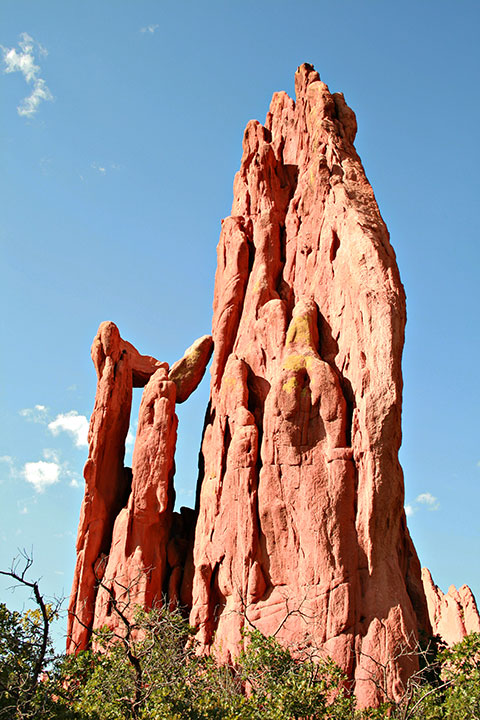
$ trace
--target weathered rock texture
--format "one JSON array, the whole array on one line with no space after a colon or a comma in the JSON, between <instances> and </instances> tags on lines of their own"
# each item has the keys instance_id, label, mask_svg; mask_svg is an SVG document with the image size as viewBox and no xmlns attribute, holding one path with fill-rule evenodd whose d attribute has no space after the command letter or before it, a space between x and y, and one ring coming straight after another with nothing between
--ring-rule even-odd
<instances>
[{"instance_id":1,"label":"weathered rock texture","mask_svg":"<svg viewBox=\"0 0 480 720\"><path fill-rule=\"evenodd\" d=\"M91 351L98 374L98 390L90 427L90 453L85 469L86 490L77 543L78 557L70 609L69 650L87 646L92 628L119 623L108 594L129 586L132 600L148 608L166 594L169 602L188 606L203 650L224 659L236 655L242 642L241 628L251 624L294 648L306 644L319 646L347 671L362 706L384 700L379 684L395 698L417 662L404 648L414 648L421 633L431 633L419 562L405 524L403 475L397 457L401 439L401 364L405 319L405 298L389 236L353 145L357 123L342 94L331 94L311 65L302 65L295 76L296 103L284 93L275 93L264 126L254 120L246 127L241 167L235 179L232 215L222 222L214 298L211 398L205 421L196 510L174 514L175 402L183 402L198 384L211 354L212 338L200 338L172 368L138 352L121 338L114 323L102 324ZM426 583L433 626L440 631L453 602L464 622L459 634L477 626L466 619L475 603L465 589L444 597ZM144 387L131 472L122 465L129 421L132 385Z\"/></svg>"},{"instance_id":2,"label":"weathered rock texture","mask_svg":"<svg viewBox=\"0 0 480 720\"><path fill-rule=\"evenodd\" d=\"M195 537L192 624L199 626L201 641L225 657L236 652L246 618L266 634L276 633L283 643L318 643L347 671L363 704L375 703L380 697L371 677L377 675L379 663L385 663L429 626L418 561L407 531L403 509L404 487L398 452L401 440L401 364L405 319L405 298L389 236L354 146L356 120L341 94L331 94L312 67L304 64L295 75L296 103L283 92L274 94L264 126L253 120L245 130L241 167L235 179L232 213L223 223L219 245L214 301L211 400L202 447L204 465ZM395 696L415 661L404 656L391 665L387 691Z\"/></svg>"},{"instance_id":3,"label":"weathered rock texture","mask_svg":"<svg viewBox=\"0 0 480 720\"><path fill-rule=\"evenodd\" d=\"M68 651L87 648L92 629L107 625L114 629L122 625L118 614L112 611L112 595L123 603L126 599L124 588L128 590L131 611L136 604L149 609L165 592L173 603L181 598L186 549L193 513L185 510L179 515L173 512L175 495L173 484L177 420L174 403L184 401L201 380L212 350L211 336L200 338L168 372L168 364L139 354L131 344L121 339L118 329L112 322L104 322L100 327L92 346L92 357L98 376L97 394L89 428L89 455L84 472L86 486L77 539L77 560L69 610ZM144 387L133 456L132 469L124 467L125 442L129 426L132 394L132 386ZM186 600L190 601L191 589L184 589Z\"/></svg>"},{"instance_id":4,"label":"weathered rock texture","mask_svg":"<svg viewBox=\"0 0 480 720\"><path fill-rule=\"evenodd\" d=\"M480 618L475 599L468 585L463 585L457 590L453 584L445 595L434 582L428 569L422 568L422 577L433 633L438 636L450 646L460 641L468 634L472 632L480 632Z\"/></svg>"}]
</instances>

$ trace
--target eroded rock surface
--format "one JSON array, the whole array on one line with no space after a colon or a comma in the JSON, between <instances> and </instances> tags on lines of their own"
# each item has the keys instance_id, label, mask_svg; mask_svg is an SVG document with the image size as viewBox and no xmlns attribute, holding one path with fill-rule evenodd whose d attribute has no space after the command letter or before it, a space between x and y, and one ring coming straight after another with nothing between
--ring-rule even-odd
<instances>
[{"instance_id":1,"label":"eroded rock surface","mask_svg":"<svg viewBox=\"0 0 480 720\"><path fill-rule=\"evenodd\" d=\"M275 93L264 125L252 120L245 130L241 167L235 178L232 214L222 222L214 298L211 396L203 434L196 508L175 513L173 480L177 421L174 404L185 401L201 380L212 351L212 337L199 338L172 367L135 351L112 323L102 323L91 350L99 381L89 432L90 454L85 467L86 488L77 541L78 557L70 606L69 651L87 647L92 629L106 624L118 629L119 618L112 610L112 597L129 587L131 605L149 607L164 600L191 608L190 618L204 651L226 660L236 655L242 643L242 627L252 625L292 648L313 645L332 656L350 678L360 705L372 705L402 694L402 685L418 664L414 656L418 636L436 631L451 643L480 625L473 595L464 587L444 595L422 571L405 522L403 475L397 456L401 441L401 364L405 319L405 298L389 236L354 146L356 119L340 93L332 94L310 65L301 65L295 76L296 103L284 93ZM123 465L133 386L144 387L131 471Z\"/></svg>"},{"instance_id":2,"label":"eroded rock surface","mask_svg":"<svg viewBox=\"0 0 480 720\"><path fill-rule=\"evenodd\" d=\"M480 617L474 596L470 589L467 585L463 585L457 590L453 584L449 587L448 592L444 594L440 588L434 583L430 571L426 568L422 568L422 577L433 633L439 636L449 647L461 641L464 637L472 632L480 632Z\"/></svg>"},{"instance_id":3,"label":"eroded rock surface","mask_svg":"<svg viewBox=\"0 0 480 720\"><path fill-rule=\"evenodd\" d=\"M180 369L170 379L168 364L140 354L131 344L123 340L114 322L104 322L100 327L92 346L92 356L98 376L97 392L89 430L89 455L84 472L86 485L77 539L77 560L70 602L67 650L71 652L88 646L92 629L107 625L113 629L122 629L119 615L112 611L112 598L124 602L128 591L131 614L136 604L147 608L162 600L163 594L175 600L181 596L187 543L192 536L193 516L185 510L181 515L173 512L175 495L173 484L177 420L175 409L178 391L183 402L200 382L211 354L213 340L208 336L200 338L177 364ZM129 426L133 386L144 387L133 455L132 469L124 467L125 442ZM191 586L184 591L188 598L191 594Z\"/></svg>"},{"instance_id":4,"label":"eroded rock surface","mask_svg":"<svg viewBox=\"0 0 480 720\"><path fill-rule=\"evenodd\" d=\"M274 94L264 126L253 120L245 130L241 168L235 177L232 215L222 222L214 300L211 400L202 447L204 465L195 538L192 623L200 628L201 642L224 657L236 654L246 618L266 634L276 633L283 643L316 643L332 656L355 682L361 704L376 703L380 695L371 678L402 647L415 641L419 629L429 630L418 560L407 530L403 509L404 487L398 452L401 440L401 364L405 318L405 298L389 236L353 144L357 121L340 93L332 94L311 66L303 64L295 75L296 103L283 92ZM394 696L414 665L404 656L391 666L386 690Z\"/></svg>"}]
</instances>

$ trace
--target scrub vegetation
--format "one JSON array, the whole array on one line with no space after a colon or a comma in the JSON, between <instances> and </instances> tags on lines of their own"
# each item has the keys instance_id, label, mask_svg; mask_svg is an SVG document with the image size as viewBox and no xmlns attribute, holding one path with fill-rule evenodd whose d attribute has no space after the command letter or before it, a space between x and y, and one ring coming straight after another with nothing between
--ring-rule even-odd
<instances>
[{"instance_id":1,"label":"scrub vegetation","mask_svg":"<svg viewBox=\"0 0 480 720\"><path fill-rule=\"evenodd\" d=\"M58 617L59 603L46 603L37 584L26 579L32 560L24 555L22 571L14 564L10 571L2 573L30 590L34 608L20 613L0 603L0 718L23 720L36 718L72 720L198 720L202 719L223 720L347 719L448 720L480 720L480 634L471 634L453 648L419 653L421 670L406 684L403 698L396 702L386 696L381 708L362 710L357 708L349 684L339 668L330 659L296 648L295 657L272 637L266 637L253 628L245 632L243 650L233 665L218 665L212 657L197 654L194 631L179 611L158 607L147 613L138 607L131 621L119 603L113 609L121 620L122 633L116 634L105 628L94 634L93 649L70 655L55 655L51 640L51 627Z\"/></svg>"}]
</instances>

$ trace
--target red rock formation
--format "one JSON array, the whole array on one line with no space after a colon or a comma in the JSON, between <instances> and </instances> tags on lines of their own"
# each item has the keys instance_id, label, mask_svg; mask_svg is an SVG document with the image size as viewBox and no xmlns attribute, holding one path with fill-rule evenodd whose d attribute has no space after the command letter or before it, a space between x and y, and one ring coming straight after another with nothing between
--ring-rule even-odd
<instances>
[{"instance_id":1,"label":"red rock formation","mask_svg":"<svg viewBox=\"0 0 480 720\"><path fill-rule=\"evenodd\" d=\"M187 399L202 377L212 349L211 337L199 339L172 368L140 353L121 338L113 322L101 325L91 351L98 374L97 395L89 432L90 454L85 469L86 489L77 542L78 557L70 608L69 651L87 646L92 628L118 625L107 590L121 598L122 588L130 587L131 601L148 608L166 594L170 603L189 606L204 652L214 651L220 659L236 655L242 642L241 628L251 624L293 648L307 644L320 646L349 674L361 705L375 705L387 695L397 697L417 661L404 650L415 647L420 632L431 633L419 562L405 524L403 475L397 457L401 439L401 364L405 319L405 298L389 237L354 146L356 120L341 94L331 94L311 65L302 65L295 76L296 103L284 93L274 94L264 127L254 120L246 127L241 167L235 179L232 215L223 221L215 282L211 398L205 424L196 510L174 513L174 456L177 422L174 405ZM475 603L467 588L442 595L427 576L426 587L432 625L443 635L453 622L452 638L478 627ZM122 467L129 420L132 386L144 386L132 470Z\"/></svg>"},{"instance_id":2,"label":"red rock formation","mask_svg":"<svg viewBox=\"0 0 480 720\"><path fill-rule=\"evenodd\" d=\"M405 299L388 233L354 147L356 120L341 94L331 94L312 67L304 64L295 75L296 104L284 93L274 94L265 125L252 120L245 130L241 168L235 179L232 215L223 221L215 282L211 400L202 447L204 463L195 540L192 623L200 628L201 642L224 657L237 652L246 618L266 634L276 633L283 643L318 643L354 678L361 705L374 704L382 699L371 677L404 646L414 643L418 629L429 630L418 560L407 530L403 509L404 485L397 454L401 440L401 364L405 318ZM395 696L414 663L404 656L390 665L387 691Z\"/></svg>"},{"instance_id":3,"label":"red rock formation","mask_svg":"<svg viewBox=\"0 0 480 720\"><path fill-rule=\"evenodd\" d=\"M178 535L178 526L185 524L186 515L175 518L173 478L177 422L175 405L178 394L182 403L200 382L211 354L213 340L208 336L200 338L168 374L168 364L139 354L131 344L122 340L116 326L108 322L101 325L92 347L92 356L98 375L97 393L89 431L89 455L84 471L86 487L77 540L77 561L69 610L68 651L87 648L92 628L107 625L115 629L121 623L118 615L112 612L109 591L122 600L122 586L129 589L131 611L136 603L148 609L167 589L175 598L180 595L183 572L179 571L179 555L166 550L182 544L182 537ZM125 441L129 425L132 393L132 386L145 386L140 407L132 470L124 467ZM189 529L181 527L185 535ZM98 588L99 579L104 587Z\"/></svg>"},{"instance_id":4,"label":"red rock formation","mask_svg":"<svg viewBox=\"0 0 480 720\"><path fill-rule=\"evenodd\" d=\"M480 632L480 618L475 599L468 585L463 585L457 590L453 584L445 595L434 582L428 568L422 568L422 577L428 608L429 616L434 634L439 636L449 646L459 642L468 634L472 632Z\"/></svg>"}]
</instances>

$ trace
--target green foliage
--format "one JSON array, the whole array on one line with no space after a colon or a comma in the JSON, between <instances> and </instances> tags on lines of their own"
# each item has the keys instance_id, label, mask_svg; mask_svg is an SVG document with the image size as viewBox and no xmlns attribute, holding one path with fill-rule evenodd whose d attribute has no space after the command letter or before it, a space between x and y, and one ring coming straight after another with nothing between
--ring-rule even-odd
<instances>
[{"instance_id":1,"label":"green foliage","mask_svg":"<svg viewBox=\"0 0 480 720\"><path fill-rule=\"evenodd\" d=\"M345 690L345 678L339 668L329 659L320 659L316 662L306 659L300 662L294 659L288 650L284 648L272 637L264 637L257 629L246 633L247 647L239 657L237 670L244 682L250 689L249 701L251 713L247 717L274 720L286 718L342 718L351 716L353 709L353 702Z\"/></svg>"},{"instance_id":2,"label":"green foliage","mask_svg":"<svg viewBox=\"0 0 480 720\"><path fill-rule=\"evenodd\" d=\"M19 614L0 603L0 717L12 719L41 718L47 720L250 720L326 719L331 720L381 720L385 718L400 720L480 720L480 634L472 634L455 646L429 658L425 667L410 680L402 701L389 701L381 708L359 711L348 693L346 681L340 670L330 659L293 656L272 637L265 637L255 629L244 633L244 648L234 665L219 665L214 658L197 654L194 632L180 613L157 608L148 613L138 609L132 622L126 621L124 637L120 637L105 628L94 636L96 649L54 659L49 641L45 652L45 634L56 613L44 603L35 610Z\"/></svg>"},{"instance_id":3,"label":"green foliage","mask_svg":"<svg viewBox=\"0 0 480 720\"><path fill-rule=\"evenodd\" d=\"M16 611L10 611L5 604L0 603L0 717L11 718L21 718L36 717L40 712L47 713L46 706L50 703L40 687L41 671L46 669L53 658L53 652L49 638L44 649L45 629L41 609L29 610L22 614ZM46 605L48 622L54 620L54 612L51 606Z\"/></svg>"},{"instance_id":4,"label":"green foliage","mask_svg":"<svg viewBox=\"0 0 480 720\"><path fill-rule=\"evenodd\" d=\"M445 650L442 655L443 667L443 675L446 681L450 684L446 692L443 717L449 720L462 720L466 718L473 720L480 720L480 633L473 633L465 637L462 642L449 649Z\"/></svg>"},{"instance_id":5,"label":"green foliage","mask_svg":"<svg viewBox=\"0 0 480 720\"><path fill-rule=\"evenodd\" d=\"M109 651L87 652L65 659L61 673L68 683L69 705L78 716L92 720L114 720L133 717L163 720L187 719L236 720L283 720L287 718L342 718L351 716L354 704L342 687L344 678L339 670L330 660L318 663L297 661L272 638L266 638L256 631L245 634L246 647L234 667L216 663L214 658L196 655L191 629L179 613L156 609L149 614L137 614L137 629L141 629L133 651L142 664L142 685L138 703L134 707L136 673L127 658L125 645L104 634L101 641Z\"/></svg>"}]
</instances>

